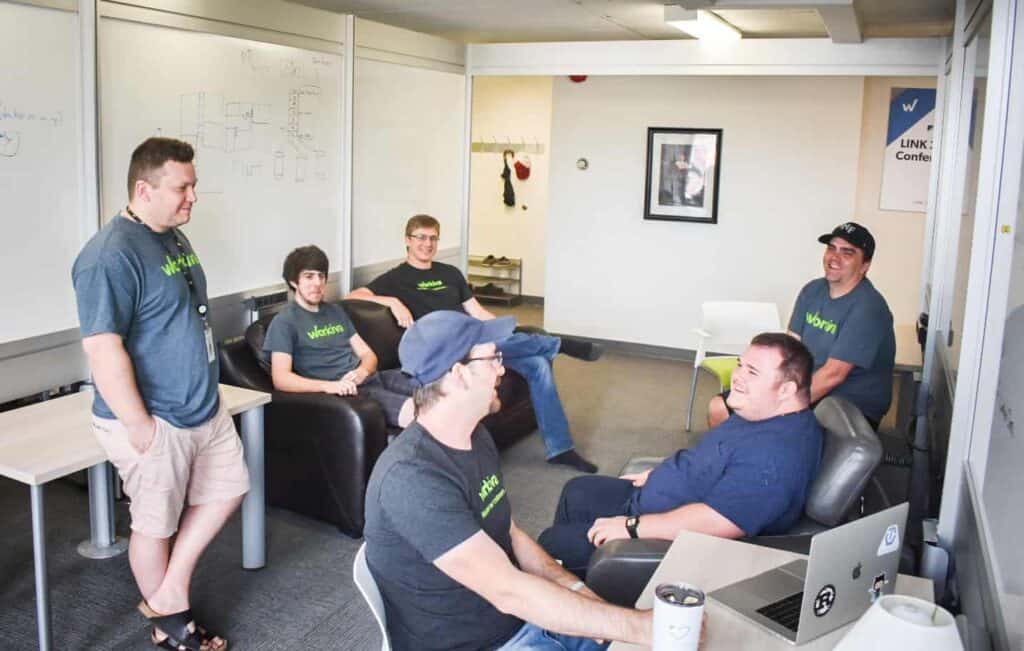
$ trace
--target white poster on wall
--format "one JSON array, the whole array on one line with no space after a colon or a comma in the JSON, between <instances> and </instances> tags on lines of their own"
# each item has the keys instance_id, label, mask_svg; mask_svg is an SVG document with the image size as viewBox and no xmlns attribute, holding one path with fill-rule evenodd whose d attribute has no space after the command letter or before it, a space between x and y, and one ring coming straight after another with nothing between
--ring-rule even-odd
<instances>
[{"instance_id":1,"label":"white poster on wall","mask_svg":"<svg viewBox=\"0 0 1024 651\"><path fill-rule=\"evenodd\" d=\"M893 87L891 91L886 147L884 156L879 210L925 212L927 205L928 184L932 155L934 115L936 96L935 89Z\"/></svg>"}]
</instances>

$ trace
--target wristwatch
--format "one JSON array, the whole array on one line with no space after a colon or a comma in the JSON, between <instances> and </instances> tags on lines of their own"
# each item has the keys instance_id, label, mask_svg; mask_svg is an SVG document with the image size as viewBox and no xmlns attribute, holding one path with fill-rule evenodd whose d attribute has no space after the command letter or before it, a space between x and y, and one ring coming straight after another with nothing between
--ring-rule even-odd
<instances>
[{"instance_id":1,"label":"wristwatch","mask_svg":"<svg viewBox=\"0 0 1024 651\"><path fill-rule=\"evenodd\" d=\"M639 516L628 516L625 522L625 527L630 537L630 538L634 539L638 538L638 534L637 529L639 522Z\"/></svg>"}]
</instances>

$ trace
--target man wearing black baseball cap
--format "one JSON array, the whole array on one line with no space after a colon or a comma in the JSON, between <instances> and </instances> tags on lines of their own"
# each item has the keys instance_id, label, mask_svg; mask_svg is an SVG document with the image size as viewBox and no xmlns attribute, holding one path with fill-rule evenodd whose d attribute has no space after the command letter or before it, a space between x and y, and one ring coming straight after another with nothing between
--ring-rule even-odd
<instances>
[{"instance_id":1,"label":"man wearing black baseball cap","mask_svg":"<svg viewBox=\"0 0 1024 651\"><path fill-rule=\"evenodd\" d=\"M823 258L824 277L813 280L803 287L796 300L788 327L789 333L802 341L812 353L814 365L810 399L815 403L830 394L840 395L859 408L875 429L890 406L895 352L895 340L892 314L885 300L866 276L875 252L875 239L867 228L855 222L844 222L817 239L826 245ZM729 416L722 397L715 397L709 407L709 421L720 422Z\"/></svg>"},{"instance_id":2,"label":"man wearing black baseball cap","mask_svg":"<svg viewBox=\"0 0 1024 651\"><path fill-rule=\"evenodd\" d=\"M398 348L403 371L419 386L414 395L417 419L382 453L373 469L366 495L366 560L384 599L391 647L397 651L465 649L568 649L587 651L606 647L588 637L651 644L652 613L622 608L604 603L514 524L496 447L479 420L488 414L504 369L497 343L512 335L515 321L508 317L483 321L455 311L437 311L416 320L405 333Z\"/></svg>"}]
</instances>

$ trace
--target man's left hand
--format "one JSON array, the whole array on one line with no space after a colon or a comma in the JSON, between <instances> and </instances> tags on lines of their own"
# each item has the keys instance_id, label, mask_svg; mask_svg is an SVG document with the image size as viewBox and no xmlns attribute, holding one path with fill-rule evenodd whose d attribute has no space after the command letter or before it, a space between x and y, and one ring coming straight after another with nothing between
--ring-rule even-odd
<instances>
[{"instance_id":1,"label":"man's left hand","mask_svg":"<svg viewBox=\"0 0 1024 651\"><path fill-rule=\"evenodd\" d=\"M629 536L625 526L626 520L626 516L616 516L618 517L597 518L587 534L587 538L595 547L599 547L608 541L628 538Z\"/></svg>"},{"instance_id":2,"label":"man's left hand","mask_svg":"<svg viewBox=\"0 0 1024 651\"><path fill-rule=\"evenodd\" d=\"M356 386L360 385L369 375L359 368L357 368L350 371L343 376L340 380L350 382Z\"/></svg>"}]
</instances>

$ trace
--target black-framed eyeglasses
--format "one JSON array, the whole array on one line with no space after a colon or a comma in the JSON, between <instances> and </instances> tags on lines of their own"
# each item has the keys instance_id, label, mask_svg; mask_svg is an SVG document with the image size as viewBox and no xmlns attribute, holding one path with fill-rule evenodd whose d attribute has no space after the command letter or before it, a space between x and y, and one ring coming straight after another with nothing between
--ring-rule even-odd
<instances>
[{"instance_id":1,"label":"black-framed eyeglasses","mask_svg":"<svg viewBox=\"0 0 1024 651\"><path fill-rule=\"evenodd\" d=\"M436 235L416 234L408 236L420 242L428 242L435 243L439 241L440 237Z\"/></svg>"},{"instance_id":2,"label":"black-framed eyeglasses","mask_svg":"<svg viewBox=\"0 0 1024 651\"><path fill-rule=\"evenodd\" d=\"M497 351L494 355L478 357L466 357L461 360L460 363L467 364L478 361L497 361L498 365L502 363L503 355L501 351Z\"/></svg>"}]
</instances>

